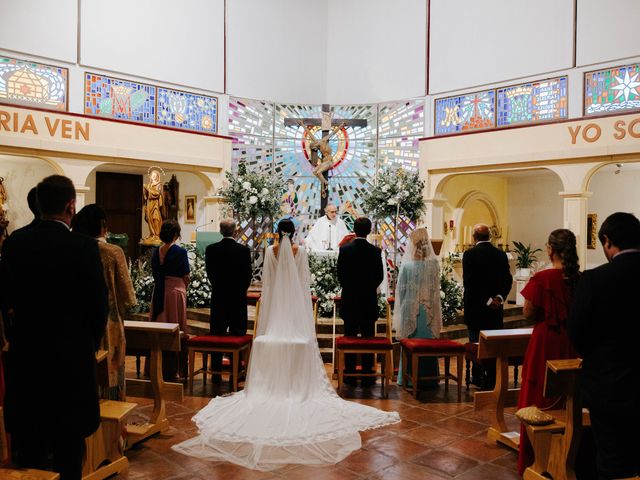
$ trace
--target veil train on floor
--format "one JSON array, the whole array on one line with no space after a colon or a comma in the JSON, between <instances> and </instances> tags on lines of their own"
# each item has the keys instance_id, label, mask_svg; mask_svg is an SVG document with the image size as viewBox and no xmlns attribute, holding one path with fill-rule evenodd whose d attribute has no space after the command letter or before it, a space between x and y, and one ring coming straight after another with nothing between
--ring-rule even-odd
<instances>
[{"instance_id":1,"label":"veil train on floor","mask_svg":"<svg viewBox=\"0 0 640 480\"><path fill-rule=\"evenodd\" d=\"M215 398L192 418L199 430L199 435L172 447L176 451L198 458L227 461L249 468L266 471L275 469L287 464L334 464L361 447L360 431L400 422L399 415L341 399L335 392L328 379L317 343L310 296L308 257L303 247L299 248L295 257L289 238L284 235L277 258L272 247L267 250L263 273L263 299L256 337L253 344L245 389L232 395Z\"/></svg>"}]
</instances>

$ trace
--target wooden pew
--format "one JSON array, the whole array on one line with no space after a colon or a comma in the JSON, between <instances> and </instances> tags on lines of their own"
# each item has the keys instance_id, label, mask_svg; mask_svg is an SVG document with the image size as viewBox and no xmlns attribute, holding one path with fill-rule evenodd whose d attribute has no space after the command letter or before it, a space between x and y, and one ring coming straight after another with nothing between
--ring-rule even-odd
<instances>
[{"instance_id":1,"label":"wooden pew","mask_svg":"<svg viewBox=\"0 0 640 480\"><path fill-rule=\"evenodd\" d=\"M554 417L554 422L548 425L540 426L525 424L525 428L534 450L534 464L526 469L523 476L523 480L539 480L548 479L550 475L553 480L572 480L576 478L574 468L577 451L579 446L582 427L590 424L588 412L583 412L579 384L581 369L581 359L569 359L567 360L551 360L547 362L544 390L544 397L557 397L564 396L566 399L565 410L545 411Z\"/></svg>"},{"instance_id":2,"label":"wooden pew","mask_svg":"<svg viewBox=\"0 0 640 480\"><path fill-rule=\"evenodd\" d=\"M478 355L478 359L496 359L496 383L493 391L483 392L476 392L474 396L474 406L476 410L488 408L493 410L492 423L487 434L487 441L492 442L499 442L515 450L519 448L519 432L508 431L504 418L504 407L517 405L520 388L508 389L508 375L509 357L524 356L533 328L520 328L518 329L485 330L480 332Z\"/></svg>"},{"instance_id":3,"label":"wooden pew","mask_svg":"<svg viewBox=\"0 0 640 480\"><path fill-rule=\"evenodd\" d=\"M101 480L125 470L129 464L128 460L124 455L124 450L126 439L123 434L125 431L124 422L126 418L138 405L134 403L106 400L100 400L100 407L101 422L97 431L85 439L85 450L82 475L83 480ZM107 365L108 351L101 350L96 353L96 360L98 364L98 384L105 392L108 387L108 376Z\"/></svg>"},{"instance_id":4,"label":"wooden pew","mask_svg":"<svg viewBox=\"0 0 640 480\"><path fill-rule=\"evenodd\" d=\"M183 385L179 383L164 382L162 374L162 351L180 352L179 324L141 321L124 321L127 348L150 351L150 380L132 379L127 378L127 393L133 396L150 397L154 399L154 408L149 422L143 425L136 425L130 424L126 426L130 446L154 434L167 429L169 425L166 415L166 400L183 401Z\"/></svg>"}]
</instances>

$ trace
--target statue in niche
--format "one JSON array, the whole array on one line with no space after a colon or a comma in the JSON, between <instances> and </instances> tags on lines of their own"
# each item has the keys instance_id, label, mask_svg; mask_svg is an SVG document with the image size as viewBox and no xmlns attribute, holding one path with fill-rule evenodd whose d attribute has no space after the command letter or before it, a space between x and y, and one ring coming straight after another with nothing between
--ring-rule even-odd
<instances>
[{"instance_id":1,"label":"statue in niche","mask_svg":"<svg viewBox=\"0 0 640 480\"><path fill-rule=\"evenodd\" d=\"M7 220L6 216L7 207L6 203L8 199L8 195L4 186L3 181L4 183L4 178L0 176L0 222L4 222Z\"/></svg>"},{"instance_id":2,"label":"statue in niche","mask_svg":"<svg viewBox=\"0 0 640 480\"><path fill-rule=\"evenodd\" d=\"M149 178L149 182L143 186L144 212L144 216L149 228L149 236L142 241L143 244L153 245L161 243L159 235L162 224L165 218L163 217L164 205L164 187L161 180L161 174L164 175L164 173L159 167L151 167L148 172Z\"/></svg>"},{"instance_id":3,"label":"statue in niche","mask_svg":"<svg viewBox=\"0 0 640 480\"><path fill-rule=\"evenodd\" d=\"M177 220L178 216L179 183L174 173L169 182L165 182L163 193L164 197L163 218Z\"/></svg>"}]
</instances>

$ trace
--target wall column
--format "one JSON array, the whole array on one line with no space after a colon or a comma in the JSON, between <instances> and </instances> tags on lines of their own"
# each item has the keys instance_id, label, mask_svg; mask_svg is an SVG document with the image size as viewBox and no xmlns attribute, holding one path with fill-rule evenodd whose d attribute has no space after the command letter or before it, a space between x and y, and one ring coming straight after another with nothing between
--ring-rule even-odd
<instances>
[{"instance_id":1,"label":"wall column","mask_svg":"<svg viewBox=\"0 0 640 480\"><path fill-rule=\"evenodd\" d=\"M559 193L564 202L564 211L563 215L564 219L564 227L570 230L576 235L577 245L577 251L580 263L583 267L586 265L587 251L587 215L588 199L592 196L592 192L583 191L575 192L564 191Z\"/></svg>"},{"instance_id":2,"label":"wall column","mask_svg":"<svg viewBox=\"0 0 640 480\"><path fill-rule=\"evenodd\" d=\"M223 197L218 195L208 196L204 197L204 217L206 225L201 231L218 231L220 221L227 216L225 210L227 203Z\"/></svg>"},{"instance_id":3,"label":"wall column","mask_svg":"<svg viewBox=\"0 0 640 480\"><path fill-rule=\"evenodd\" d=\"M425 217L425 224L428 229L430 238L433 240L444 240L445 235L444 230L444 207L446 203L446 199L438 194L434 197L424 199L427 207Z\"/></svg>"},{"instance_id":4,"label":"wall column","mask_svg":"<svg viewBox=\"0 0 640 480\"><path fill-rule=\"evenodd\" d=\"M85 203L86 194L91 191L90 187L83 185L78 185L74 185L76 192L76 211L79 211L85 206L86 202Z\"/></svg>"}]
</instances>

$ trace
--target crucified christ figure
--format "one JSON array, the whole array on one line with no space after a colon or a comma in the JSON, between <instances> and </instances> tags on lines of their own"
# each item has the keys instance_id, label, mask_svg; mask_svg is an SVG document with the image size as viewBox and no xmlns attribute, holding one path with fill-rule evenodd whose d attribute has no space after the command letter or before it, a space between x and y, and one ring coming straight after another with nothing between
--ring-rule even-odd
<instances>
[{"instance_id":1,"label":"crucified christ figure","mask_svg":"<svg viewBox=\"0 0 640 480\"><path fill-rule=\"evenodd\" d=\"M325 188L328 183L326 179L324 173L333 167L336 161L333 157L333 153L329 142L332 137L345 126L345 123L332 127L331 131L318 140L310 128L301 121L299 123L304 129L309 140L309 146L311 153L310 163L314 166L313 175L317 177L322 183ZM320 154L320 160L318 157L318 151ZM323 194L326 190L323 187Z\"/></svg>"}]
</instances>

